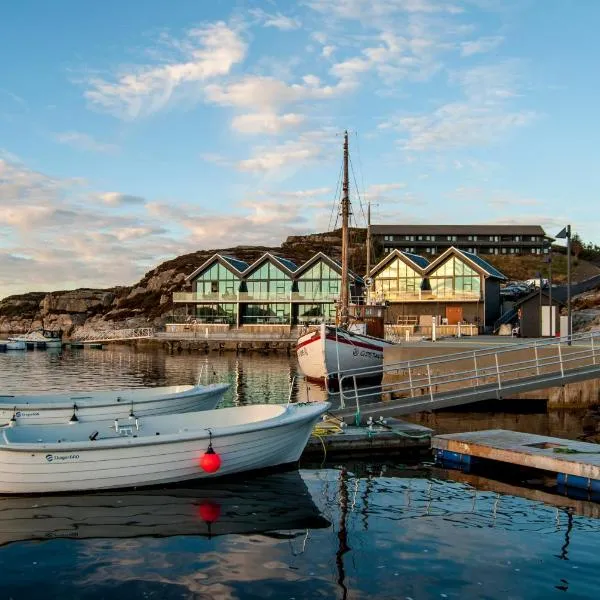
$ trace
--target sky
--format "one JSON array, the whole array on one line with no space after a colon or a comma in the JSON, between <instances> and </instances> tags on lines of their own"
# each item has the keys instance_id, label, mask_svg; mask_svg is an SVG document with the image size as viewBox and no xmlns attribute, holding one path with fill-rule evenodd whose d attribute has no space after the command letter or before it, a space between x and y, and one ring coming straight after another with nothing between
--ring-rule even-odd
<instances>
[{"instance_id":1,"label":"sky","mask_svg":"<svg viewBox=\"0 0 600 600\"><path fill-rule=\"evenodd\" d=\"M23 292L134 284L142 275L165 260L194 250L249 245L278 245L288 236L335 228L343 130L349 131L354 222L363 227L366 202L372 203L372 223L482 224L487 223L541 224L551 236L569 222L584 240L600 244L598 143L600 94L597 63L600 52L600 2L552 0L165 0L82 2L78 0L24 0L3 3L0 31L0 297Z\"/></svg>"}]
</instances>

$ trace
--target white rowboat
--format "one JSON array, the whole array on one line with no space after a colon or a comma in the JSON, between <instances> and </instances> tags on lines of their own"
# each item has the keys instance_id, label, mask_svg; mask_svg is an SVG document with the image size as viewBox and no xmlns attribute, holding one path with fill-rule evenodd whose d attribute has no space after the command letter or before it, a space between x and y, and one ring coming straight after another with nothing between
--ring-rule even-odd
<instances>
[{"instance_id":1,"label":"white rowboat","mask_svg":"<svg viewBox=\"0 0 600 600\"><path fill-rule=\"evenodd\" d=\"M214 409L222 399L225 392L229 387L228 383L204 385L167 386L148 388L133 388L116 390L80 391L35 395L0 395L0 426L8 424L27 425L63 424L80 421L84 422L109 420L126 418L131 414L138 417Z\"/></svg>"},{"instance_id":2,"label":"white rowboat","mask_svg":"<svg viewBox=\"0 0 600 600\"><path fill-rule=\"evenodd\" d=\"M159 485L187 480L210 478L294 463L298 461L316 422L329 407L329 403L279 405L252 405L192 413L155 416L121 422L47 426L5 427L0 432L0 494L22 494L114 489ZM199 464L207 450L212 436L213 449L222 460L217 472L207 473Z\"/></svg>"}]
</instances>

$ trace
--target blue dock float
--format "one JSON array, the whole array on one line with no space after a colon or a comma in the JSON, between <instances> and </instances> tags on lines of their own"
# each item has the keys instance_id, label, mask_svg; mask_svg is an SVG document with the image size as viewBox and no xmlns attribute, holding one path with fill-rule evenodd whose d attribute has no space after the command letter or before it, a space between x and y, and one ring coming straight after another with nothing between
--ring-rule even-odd
<instances>
[{"instance_id":1,"label":"blue dock float","mask_svg":"<svg viewBox=\"0 0 600 600\"><path fill-rule=\"evenodd\" d=\"M445 465L461 469L492 461L543 470L556 474L558 487L582 489L594 493L600 492L600 444L597 444L505 430L487 430L481 431L433 436L432 445L437 460Z\"/></svg>"}]
</instances>

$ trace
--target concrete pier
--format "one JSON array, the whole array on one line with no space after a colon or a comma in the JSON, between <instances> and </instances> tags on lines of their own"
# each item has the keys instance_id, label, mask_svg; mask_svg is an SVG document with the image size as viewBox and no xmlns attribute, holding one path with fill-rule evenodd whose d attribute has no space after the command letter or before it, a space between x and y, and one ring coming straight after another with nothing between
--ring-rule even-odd
<instances>
[{"instance_id":1,"label":"concrete pier","mask_svg":"<svg viewBox=\"0 0 600 600\"><path fill-rule=\"evenodd\" d=\"M595 492L600 492L600 444L596 444L504 430L487 430L474 432L433 436L432 446L439 461L459 465L472 465L482 460L494 461L552 472L557 475L557 483L564 486L580 488Z\"/></svg>"}]
</instances>

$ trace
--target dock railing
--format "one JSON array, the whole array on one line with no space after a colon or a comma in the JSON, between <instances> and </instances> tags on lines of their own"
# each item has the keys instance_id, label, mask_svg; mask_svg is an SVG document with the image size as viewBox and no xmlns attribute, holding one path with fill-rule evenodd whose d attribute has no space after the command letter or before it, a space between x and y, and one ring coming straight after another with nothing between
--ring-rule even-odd
<instances>
[{"instance_id":1,"label":"dock railing","mask_svg":"<svg viewBox=\"0 0 600 600\"><path fill-rule=\"evenodd\" d=\"M378 369L356 369L337 374L339 380L341 409L356 405L357 414L361 412L361 404L372 403L385 399L396 407L420 410L439 408L438 404L449 406L468 402L493 398L504 397L506 393L518 393L527 389L538 389L559 385L569 378L579 380L600 377L600 331L563 338L491 347L452 354L437 358L425 358L388 364ZM359 385L359 381L366 379L383 379L376 385Z\"/></svg>"}]
</instances>

